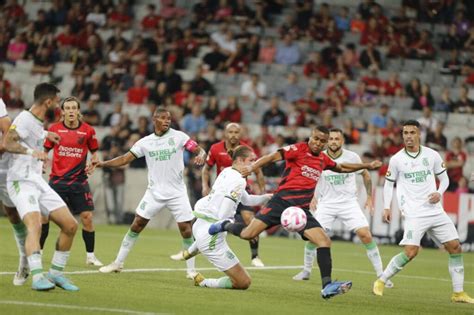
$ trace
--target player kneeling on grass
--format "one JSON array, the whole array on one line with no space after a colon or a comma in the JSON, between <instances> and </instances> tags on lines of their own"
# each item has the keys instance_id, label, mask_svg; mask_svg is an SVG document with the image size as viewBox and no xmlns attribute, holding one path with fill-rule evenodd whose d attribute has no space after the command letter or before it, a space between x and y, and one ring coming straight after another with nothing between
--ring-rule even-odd
<instances>
[{"instance_id":1,"label":"player kneeling on grass","mask_svg":"<svg viewBox=\"0 0 474 315\"><path fill-rule=\"evenodd\" d=\"M227 276L217 279L205 279L199 272L194 278L196 286L215 288L238 289L247 289L251 283L251 278L227 243L226 238L227 233L219 233L211 236L208 231L211 224L221 220L230 219L234 218L239 203L250 206L260 205L266 202L271 198L272 194L258 195L249 195L246 191L246 180L237 169L250 165L256 158L251 148L244 146L238 146L234 151L232 157L232 167L227 167L220 173L212 187L210 194L200 199L196 204L194 214L198 218L193 226L193 234L195 238L195 244L188 249L193 251L191 256L196 254L198 249L218 270L224 272Z\"/></svg>"},{"instance_id":2,"label":"player kneeling on grass","mask_svg":"<svg viewBox=\"0 0 474 315\"><path fill-rule=\"evenodd\" d=\"M375 282L373 286L373 294L383 296L384 286L387 281L403 269L406 264L415 258L418 252L421 240L425 233L429 232L435 239L442 243L449 254L448 263L448 268L452 279L453 293L451 297L451 302L464 303L474 303L474 299L470 297L463 291L464 275L464 267L461 244L454 224L444 210L441 204L441 197L449 185L449 180L443 160L437 152L427 147L420 145L420 125L418 121L410 120L404 123L402 132L405 148L396 153L390 160L384 187L384 220L389 222L391 217L391 205L394 183L397 182L397 191L398 203L405 218L404 227L404 235L400 245L404 245L404 251L393 257L384 272ZM441 181L437 190L435 176Z\"/></svg>"}]
</instances>

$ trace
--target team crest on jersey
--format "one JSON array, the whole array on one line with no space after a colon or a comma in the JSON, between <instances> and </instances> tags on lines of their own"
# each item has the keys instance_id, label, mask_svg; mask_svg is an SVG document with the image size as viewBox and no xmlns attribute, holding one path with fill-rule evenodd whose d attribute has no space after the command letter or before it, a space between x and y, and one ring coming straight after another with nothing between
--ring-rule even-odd
<instances>
[{"instance_id":1,"label":"team crest on jersey","mask_svg":"<svg viewBox=\"0 0 474 315\"><path fill-rule=\"evenodd\" d=\"M385 176L388 177L392 176L391 175L391 173L388 169Z\"/></svg>"},{"instance_id":2,"label":"team crest on jersey","mask_svg":"<svg viewBox=\"0 0 474 315\"><path fill-rule=\"evenodd\" d=\"M79 137L78 138L77 143L81 145L83 145L85 141L85 137L83 136Z\"/></svg>"},{"instance_id":3,"label":"team crest on jersey","mask_svg":"<svg viewBox=\"0 0 474 315\"><path fill-rule=\"evenodd\" d=\"M446 166L445 162L442 162L441 166L443 167L441 168L446 168Z\"/></svg>"},{"instance_id":4,"label":"team crest on jersey","mask_svg":"<svg viewBox=\"0 0 474 315\"><path fill-rule=\"evenodd\" d=\"M429 163L427 158L423 158L422 160L422 164L425 166L429 166Z\"/></svg>"},{"instance_id":5,"label":"team crest on jersey","mask_svg":"<svg viewBox=\"0 0 474 315\"><path fill-rule=\"evenodd\" d=\"M170 146L174 146L175 144L174 138L170 138L168 141L168 143Z\"/></svg>"}]
</instances>

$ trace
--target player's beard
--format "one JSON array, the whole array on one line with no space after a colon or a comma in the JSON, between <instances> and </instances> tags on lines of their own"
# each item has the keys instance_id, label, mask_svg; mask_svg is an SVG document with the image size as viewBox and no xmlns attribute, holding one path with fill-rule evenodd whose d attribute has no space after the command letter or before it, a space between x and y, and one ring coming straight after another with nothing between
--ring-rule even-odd
<instances>
[{"instance_id":1,"label":"player's beard","mask_svg":"<svg viewBox=\"0 0 474 315\"><path fill-rule=\"evenodd\" d=\"M329 146L328 145L328 150L333 154L337 152L341 149L341 146L336 147L336 149L334 150Z\"/></svg>"}]
</instances>

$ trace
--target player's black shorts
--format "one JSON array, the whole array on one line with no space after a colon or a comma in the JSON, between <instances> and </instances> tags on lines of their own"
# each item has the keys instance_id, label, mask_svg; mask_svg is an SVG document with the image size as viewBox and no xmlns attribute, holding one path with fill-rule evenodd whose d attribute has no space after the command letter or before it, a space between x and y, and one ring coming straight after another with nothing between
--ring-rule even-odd
<instances>
[{"instance_id":1,"label":"player's black shorts","mask_svg":"<svg viewBox=\"0 0 474 315\"><path fill-rule=\"evenodd\" d=\"M294 206L302 208L305 212L307 217L307 223L305 227L299 234L303 235L304 231L312 228L321 227L319 223L309 211L308 207L304 208L296 204L294 204L288 201L281 198L277 192L270 200L265 207L256 214L255 218L261 220L270 227L281 224L281 216L284 210L290 206Z\"/></svg>"},{"instance_id":2,"label":"player's black shorts","mask_svg":"<svg viewBox=\"0 0 474 315\"><path fill-rule=\"evenodd\" d=\"M236 215L240 215L242 211L249 211L255 213L255 211L254 207L244 205L241 203L240 202L236 210Z\"/></svg>"},{"instance_id":3,"label":"player's black shorts","mask_svg":"<svg viewBox=\"0 0 474 315\"><path fill-rule=\"evenodd\" d=\"M50 182L50 186L54 189L65 202L69 208L72 214L77 215L85 211L93 211L94 209L92 194L88 183L83 184L77 183L73 183L72 185L62 184L54 184Z\"/></svg>"}]
</instances>

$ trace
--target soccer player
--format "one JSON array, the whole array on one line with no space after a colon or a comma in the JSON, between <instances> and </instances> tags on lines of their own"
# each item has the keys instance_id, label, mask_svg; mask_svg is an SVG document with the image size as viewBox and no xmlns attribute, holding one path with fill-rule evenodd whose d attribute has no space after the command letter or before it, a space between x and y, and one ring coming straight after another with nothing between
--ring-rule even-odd
<instances>
[{"instance_id":1,"label":"soccer player","mask_svg":"<svg viewBox=\"0 0 474 315\"><path fill-rule=\"evenodd\" d=\"M321 292L322 297L327 299L333 296L347 292L352 287L352 282L348 281L332 282L331 276L332 270L332 265L330 249L331 241L319 223L309 212L309 205L314 193L315 188L323 170L328 169L340 173L348 173L367 168L374 169L381 166L381 161L353 164L345 163L337 164L326 155L322 151L327 144L329 136L329 130L321 126L313 129L309 141L290 145L262 157L243 171L241 175L246 176L257 169L276 161L285 160L286 167L278 188L270 201L256 216L248 226L226 220L215 223L209 228L209 233L213 235L223 231L227 231L244 239L252 239L268 228L280 224L281 213L287 208L293 206L302 208L307 213L307 223L305 227L300 233L304 239L308 240L318 247L317 252L317 259L320 270L323 288Z\"/></svg>"},{"instance_id":2,"label":"soccer player","mask_svg":"<svg viewBox=\"0 0 474 315\"><path fill-rule=\"evenodd\" d=\"M367 255L378 277L383 273L383 266L378 247L373 239L369 229L369 224L359 205L357 198L356 173L343 174L339 174L329 170L325 170L316 189L316 193L311 202L310 209L314 210L316 219L326 231L330 231L333 223L337 217L341 219L345 226L350 230L355 232L366 248ZM339 129L331 129L329 135L327 149L324 153L332 160L338 163L360 163L362 162L358 154L349 150L343 149L344 139L343 131ZM295 280L309 280L316 255L316 251L315 246L308 241L305 246L304 263L304 269L292 278ZM372 216L374 209L372 198L372 183L370 173L366 170L357 172L362 175L367 195L365 207L369 209ZM389 281L386 285L393 286Z\"/></svg>"},{"instance_id":3,"label":"soccer player","mask_svg":"<svg viewBox=\"0 0 474 315\"><path fill-rule=\"evenodd\" d=\"M68 97L61 102L62 121L54 124L50 126L49 130L62 136L60 142L56 144L48 140L45 141L44 148L47 153L52 149L54 153L53 158L49 184L61 197L67 204L73 215L79 215L83 226L82 235L86 249L86 265L104 266L96 257L94 253L95 239L95 233L92 219L94 207L92 196L87 179L86 169L87 157L89 151L92 153L91 158L91 163L98 160L97 152L98 148L98 143L96 138L95 131L92 127L80 119L80 101L74 97ZM42 231L40 243L42 249L49 233L49 222L43 220Z\"/></svg>"},{"instance_id":4,"label":"soccer player","mask_svg":"<svg viewBox=\"0 0 474 315\"><path fill-rule=\"evenodd\" d=\"M266 202L271 198L272 194L258 195L249 195L246 190L246 181L237 169L246 166L255 161L255 155L253 151L249 146L241 145L233 149L232 158L232 167L228 167L222 170L216 179L211 191L208 195L200 199L196 204L194 214L198 218L193 226L193 232L197 249L220 271L224 272L227 276L217 279L206 279L198 272L194 278L195 285L203 287L233 289L247 289L250 285L251 279L248 274L226 242L226 233L221 233L211 236L208 231L211 224L220 220L229 219L234 219L239 202L251 206L261 205Z\"/></svg>"},{"instance_id":5,"label":"soccer player","mask_svg":"<svg viewBox=\"0 0 474 315\"><path fill-rule=\"evenodd\" d=\"M240 140L241 132L241 128L239 124L235 123L229 123L226 127L224 133L224 140L212 145L209 151L207 159L202 171L202 192L203 196L207 196L210 191L209 182L210 175L210 170L215 164L217 176L221 173L222 170L232 165L232 153L238 145L246 145ZM247 226L255 216L253 208L239 202L236 213L238 218L241 217L241 218ZM256 239L249 240L249 242L251 253L251 264L256 267L265 267L259 256L258 252L259 246L259 239L257 235ZM265 186L264 177L261 169L257 169L255 174L260 191L263 195L265 191Z\"/></svg>"},{"instance_id":6,"label":"soccer player","mask_svg":"<svg viewBox=\"0 0 474 315\"><path fill-rule=\"evenodd\" d=\"M92 164L98 167L105 167L114 168L123 166L138 158L145 156L148 169L148 187L136 210L135 218L129 230L123 240L115 261L108 265L100 268L99 271L104 273L121 272L125 260L136 241L140 233L146 226L150 219L165 207L170 210L176 221L183 239L183 246L185 250L193 243L191 222L194 218L188 196L183 175L184 166L183 157L184 149L196 155L194 159L195 165L201 165L205 162L206 152L184 133L170 128L171 120L171 113L165 107L159 107L154 111L153 120L155 129L154 133L141 139L125 154L108 161L99 161ZM194 259L189 259L187 263L187 277L193 279L195 274L194 265Z\"/></svg>"},{"instance_id":7,"label":"soccer player","mask_svg":"<svg viewBox=\"0 0 474 315\"><path fill-rule=\"evenodd\" d=\"M17 286L23 285L26 281L29 274L29 269L25 251L25 242L27 230L18 213L14 205L8 195L6 184L7 179L8 161L8 155L5 151L4 144L5 137L11 125L11 120L8 115L4 101L0 97L0 130L2 133L2 140L0 144L0 200L2 201L3 207L9 221L12 225L14 231L14 235L19 253L19 264L18 269L13 279L13 284Z\"/></svg>"},{"instance_id":8,"label":"soccer player","mask_svg":"<svg viewBox=\"0 0 474 315\"><path fill-rule=\"evenodd\" d=\"M416 257L420 246L420 241L426 232L430 232L431 236L442 244L449 254L448 261L448 268L452 280L453 292L451 298L451 302L474 303L474 299L470 297L463 291L464 275L464 268L462 252L462 248L459 241L459 237L454 224L444 210L441 204L441 197L449 185L449 180L443 160L437 152L427 147L420 145L420 125L418 121L409 120L403 124L402 134L405 148L391 157L385 178L384 191L384 220L390 223L391 215L391 205L394 183L397 183L397 197L399 206L405 219L404 224L404 234L400 245L404 245L404 251L393 257L381 276L374 282L373 291L374 295L382 296L385 283L404 268L406 264ZM437 190L436 186L436 176L440 182Z\"/></svg>"},{"instance_id":9,"label":"soccer player","mask_svg":"<svg viewBox=\"0 0 474 315\"><path fill-rule=\"evenodd\" d=\"M80 289L69 281L62 273L70 254L70 250L77 228L77 223L62 199L48 184L42 177L43 161L47 161L47 154L42 150L45 138L54 143L59 142L60 138L55 132L48 132L43 129L43 120L47 111L55 109L59 103L58 87L48 83L41 83L34 88L34 103L30 109L19 114L13 122L7 134L5 143L6 151L13 153L9 157L9 166L7 174L7 187L9 196L27 228L27 234L25 244L25 249L29 266L33 278L32 289L37 290L47 290L54 289L55 285L69 291L76 291ZM60 233L58 238L49 273L45 276L43 272L39 240L41 232L41 212L47 214L51 220L60 227Z\"/></svg>"}]
</instances>

